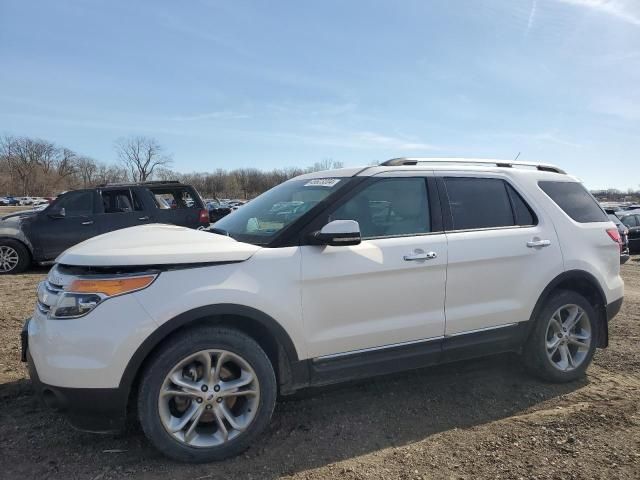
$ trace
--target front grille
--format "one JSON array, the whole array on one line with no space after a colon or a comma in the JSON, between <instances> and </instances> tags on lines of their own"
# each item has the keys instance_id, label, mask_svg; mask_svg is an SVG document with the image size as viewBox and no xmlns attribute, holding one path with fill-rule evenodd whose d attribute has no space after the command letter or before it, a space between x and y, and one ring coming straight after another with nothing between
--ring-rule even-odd
<instances>
[{"instance_id":1,"label":"front grille","mask_svg":"<svg viewBox=\"0 0 640 480\"><path fill-rule=\"evenodd\" d=\"M39 284L38 291L37 307L40 312L46 315L57 302L59 295L63 291L63 287L52 283L46 280Z\"/></svg>"}]
</instances>

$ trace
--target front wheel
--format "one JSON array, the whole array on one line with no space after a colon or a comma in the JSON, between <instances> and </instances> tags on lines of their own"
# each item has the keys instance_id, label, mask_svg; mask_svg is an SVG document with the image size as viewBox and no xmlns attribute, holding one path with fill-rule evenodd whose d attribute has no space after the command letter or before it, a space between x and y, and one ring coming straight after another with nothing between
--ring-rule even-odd
<instances>
[{"instance_id":1,"label":"front wheel","mask_svg":"<svg viewBox=\"0 0 640 480\"><path fill-rule=\"evenodd\" d=\"M534 321L536 322L524 348L524 360L530 371L543 379L555 382L567 382L575 380L583 376L592 360L595 351L597 330L597 312L586 298L576 292L568 291L561 291L552 296Z\"/></svg>"},{"instance_id":2,"label":"front wheel","mask_svg":"<svg viewBox=\"0 0 640 480\"><path fill-rule=\"evenodd\" d=\"M9 239L0 239L0 274L13 274L20 273L27 269L31 260L29 252L25 246L17 240Z\"/></svg>"},{"instance_id":3,"label":"front wheel","mask_svg":"<svg viewBox=\"0 0 640 480\"><path fill-rule=\"evenodd\" d=\"M214 327L198 327L177 336L158 352L144 372L139 391L138 407L140 421L147 438L164 454L176 460L187 462L203 462L220 460L237 454L246 449L268 424L275 405L277 390L274 371L269 359L262 349L253 339L236 330Z\"/></svg>"}]
</instances>

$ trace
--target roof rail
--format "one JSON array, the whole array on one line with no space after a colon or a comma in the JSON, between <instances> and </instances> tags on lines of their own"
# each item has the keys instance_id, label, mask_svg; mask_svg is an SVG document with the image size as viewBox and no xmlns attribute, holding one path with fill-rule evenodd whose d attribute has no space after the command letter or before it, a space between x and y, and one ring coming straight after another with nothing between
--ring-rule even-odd
<instances>
[{"instance_id":1,"label":"roof rail","mask_svg":"<svg viewBox=\"0 0 640 480\"><path fill-rule=\"evenodd\" d=\"M170 180L168 181L154 181L132 182L125 182L121 183L117 182L113 183L106 183L97 185L97 187L125 186L148 185L153 185L176 184L181 184L181 182L177 180Z\"/></svg>"},{"instance_id":2,"label":"roof rail","mask_svg":"<svg viewBox=\"0 0 640 480\"><path fill-rule=\"evenodd\" d=\"M412 166L421 163L459 164L463 164L472 165L476 164L483 165L491 165L509 168L522 166L535 168L540 171L552 172L562 174L566 174L566 172L558 167L550 164L530 162L514 161L503 160L481 159L453 158L420 158L406 157L404 158L396 158L388 160L380 164L380 166Z\"/></svg>"}]
</instances>

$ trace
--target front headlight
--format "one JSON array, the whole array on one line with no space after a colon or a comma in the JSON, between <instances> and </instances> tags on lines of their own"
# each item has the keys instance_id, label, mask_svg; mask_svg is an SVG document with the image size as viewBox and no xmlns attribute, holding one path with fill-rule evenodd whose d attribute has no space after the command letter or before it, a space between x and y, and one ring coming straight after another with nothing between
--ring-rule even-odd
<instances>
[{"instance_id":1,"label":"front headlight","mask_svg":"<svg viewBox=\"0 0 640 480\"><path fill-rule=\"evenodd\" d=\"M85 315L95 308L98 304L102 302L105 297L95 294L77 294L64 292L60 297L57 303L51 311L51 318L64 318L79 317Z\"/></svg>"},{"instance_id":2,"label":"front headlight","mask_svg":"<svg viewBox=\"0 0 640 480\"><path fill-rule=\"evenodd\" d=\"M107 299L141 290L148 287L156 278L157 274L139 276L81 279L74 280L70 285L60 292L56 302L51 307L49 311L50 318L61 319L77 318L86 315Z\"/></svg>"}]
</instances>

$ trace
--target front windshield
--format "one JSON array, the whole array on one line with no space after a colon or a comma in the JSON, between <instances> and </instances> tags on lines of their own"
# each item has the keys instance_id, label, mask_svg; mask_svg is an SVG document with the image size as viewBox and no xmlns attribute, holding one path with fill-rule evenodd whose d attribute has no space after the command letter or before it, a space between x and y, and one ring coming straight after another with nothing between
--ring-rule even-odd
<instances>
[{"instance_id":1,"label":"front windshield","mask_svg":"<svg viewBox=\"0 0 640 480\"><path fill-rule=\"evenodd\" d=\"M217 222L213 226L213 231L217 233L226 234L239 241L261 245L266 245L281 231L296 220L345 183L345 179L339 178L317 178L302 180L290 180L275 187L249 202Z\"/></svg>"}]
</instances>

